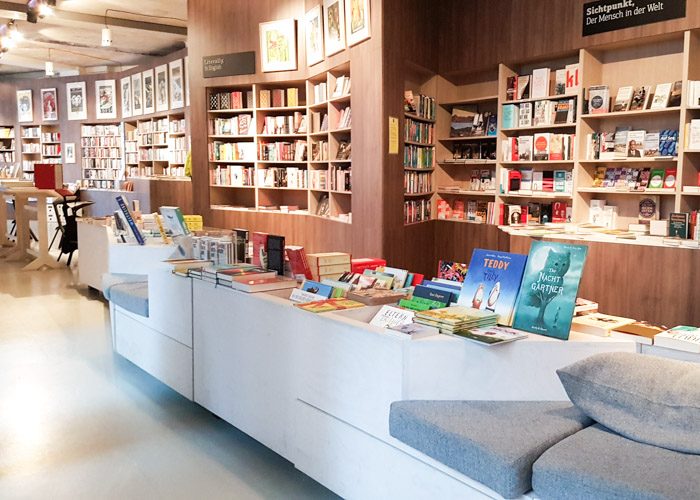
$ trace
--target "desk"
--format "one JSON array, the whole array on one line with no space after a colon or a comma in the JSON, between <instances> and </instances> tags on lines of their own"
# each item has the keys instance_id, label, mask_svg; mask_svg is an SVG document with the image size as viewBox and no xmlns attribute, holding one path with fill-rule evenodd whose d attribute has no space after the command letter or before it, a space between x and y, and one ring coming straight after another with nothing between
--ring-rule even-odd
<instances>
[{"instance_id":1,"label":"desk","mask_svg":"<svg viewBox=\"0 0 700 500\"><path fill-rule=\"evenodd\" d=\"M49 253L48 217L47 212L47 198L54 198L60 196L54 190L46 189L39 189L32 187L1 187L0 191L1 197L11 196L15 199L17 230L17 238L15 247L6 254L7 261L20 261L26 259L27 255L36 257L30 263L23 267L23 270L36 270L45 266L56 269L61 265ZM29 219L26 213L31 210L37 212L38 228L38 252L30 247ZM29 198L36 198L37 202L36 207L29 207ZM0 217L0 225L4 214L6 226L6 214L2 213ZM7 208L4 204L0 211L4 212Z\"/></svg>"}]
</instances>

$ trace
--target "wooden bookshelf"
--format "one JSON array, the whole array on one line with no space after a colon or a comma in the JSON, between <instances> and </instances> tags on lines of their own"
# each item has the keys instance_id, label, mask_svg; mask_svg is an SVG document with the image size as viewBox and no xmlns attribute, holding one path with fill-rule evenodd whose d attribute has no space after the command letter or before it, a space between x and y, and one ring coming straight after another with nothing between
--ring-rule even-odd
<instances>
[{"instance_id":1,"label":"wooden bookshelf","mask_svg":"<svg viewBox=\"0 0 700 500\"><path fill-rule=\"evenodd\" d=\"M125 143L123 134L124 126L120 121L111 123L81 123L81 160L82 182L87 188L102 189L118 189L120 182L125 179L125 159L122 154L122 148Z\"/></svg>"},{"instance_id":2,"label":"wooden bookshelf","mask_svg":"<svg viewBox=\"0 0 700 500\"><path fill-rule=\"evenodd\" d=\"M303 80L209 88L207 97L210 108L217 107L217 100L227 102L229 98L242 108L234 109L208 109L210 197L212 207L236 207L250 211L270 213L269 207L292 207L298 207L300 212L350 222L352 209L351 182L352 157L345 158L346 151L351 150L352 125L351 112L350 65L346 63ZM236 127L248 114L250 122L247 131Z\"/></svg>"},{"instance_id":3,"label":"wooden bookshelf","mask_svg":"<svg viewBox=\"0 0 700 500\"><path fill-rule=\"evenodd\" d=\"M0 175L8 177L13 177L17 175L18 171L17 161L16 140L15 125L0 125Z\"/></svg>"}]
</instances>

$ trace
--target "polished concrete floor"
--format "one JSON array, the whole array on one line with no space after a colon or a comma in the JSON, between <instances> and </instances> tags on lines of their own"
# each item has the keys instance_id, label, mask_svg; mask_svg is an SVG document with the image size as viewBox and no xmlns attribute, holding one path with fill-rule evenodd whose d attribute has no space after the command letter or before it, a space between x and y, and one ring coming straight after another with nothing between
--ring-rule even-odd
<instances>
[{"instance_id":1,"label":"polished concrete floor","mask_svg":"<svg viewBox=\"0 0 700 500\"><path fill-rule=\"evenodd\" d=\"M67 269L48 271L22 272L17 265L0 261L0 499L187 499L334 498L332 493L297 470L291 464L241 432L169 389L136 367L111 352L108 308L96 295L76 284L78 274Z\"/></svg>"}]
</instances>

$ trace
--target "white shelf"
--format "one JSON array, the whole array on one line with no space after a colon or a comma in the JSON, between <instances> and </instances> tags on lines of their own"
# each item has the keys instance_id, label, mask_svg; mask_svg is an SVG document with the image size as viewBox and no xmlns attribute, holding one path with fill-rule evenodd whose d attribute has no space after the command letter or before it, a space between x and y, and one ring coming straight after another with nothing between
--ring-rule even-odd
<instances>
[{"instance_id":1,"label":"white shelf","mask_svg":"<svg viewBox=\"0 0 700 500\"><path fill-rule=\"evenodd\" d=\"M629 117L651 115L671 114L680 112L680 105L675 107L671 107L658 109L652 109L629 111L613 112L590 114L584 114L580 117L583 119L601 119L623 117Z\"/></svg>"}]
</instances>

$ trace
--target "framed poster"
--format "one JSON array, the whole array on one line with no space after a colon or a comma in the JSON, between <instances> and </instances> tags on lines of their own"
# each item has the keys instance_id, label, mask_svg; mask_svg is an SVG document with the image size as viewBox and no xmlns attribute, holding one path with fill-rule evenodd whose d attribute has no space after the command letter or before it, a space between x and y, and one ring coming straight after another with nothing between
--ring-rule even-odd
<instances>
[{"instance_id":1,"label":"framed poster","mask_svg":"<svg viewBox=\"0 0 700 500\"><path fill-rule=\"evenodd\" d=\"M181 59L178 59L169 63L170 79L170 101L171 109L176 109L184 107L185 103L185 88L183 76L183 64Z\"/></svg>"},{"instance_id":2,"label":"framed poster","mask_svg":"<svg viewBox=\"0 0 700 500\"><path fill-rule=\"evenodd\" d=\"M339 52L345 49L345 25L344 6L342 0L324 0L323 5L324 9L324 20L323 20L325 51L326 56L330 56Z\"/></svg>"},{"instance_id":3,"label":"framed poster","mask_svg":"<svg viewBox=\"0 0 700 500\"><path fill-rule=\"evenodd\" d=\"M96 96L96 119L114 119L117 117L116 104L116 84L115 80L100 80L95 82Z\"/></svg>"},{"instance_id":4,"label":"framed poster","mask_svg":"<svg viewBox=\"0 0 700 500\"><path fill-rule=\"evenodd\" d=\"M154 73L153 69L142 72L143 86L143 114L151 114L155 112L154 78Z\"/></svg>"},{"instance_id":5,"label":"framed poster","mask_svg":"<svg viewBox=\"0 0 700 500\"><path fill-rule=\"evenodd\" d=\"M354 45L371 37L370 28L370 0L345 0L345 13L347 41L348 46Z\"/></svg>"},{"instance_id":6,"label":"framed poster","mask_svg":"<svg viewBox=\"0 0 700 500\"><path fill-rule=\"evenodd\" d=\"M142 76L140 72L131 76L132 106L132 116L139 116L143 114L143 99Z\"/></svg>"},{"instance_id":7,"label":"framed poster","mask_svg":"<svg viewBox=\"0 0 700 500\"><path fill-rule=\"evenodd\" d=\"M32 91L31 89L27 90L18 90L16 93L17 100L18 122L22 123L25 122L33 122L33 114Z\"/></svg>"},{"instance_id":8,"label":"framed poster","mask_svg":"<svg viewBox=\"0 0 700 500\"><path fill-rule=\"evenodd\" d=\"M296 21L291 19L272 21L273 22L260 23L260 42L261 46L262 70L264 72L284 71L297 69L296 45Z\"/></svg>"},{"instance_id":9,"label":"framed poster","mask_svg":"<svg viewBox=\"0 0 700 500\"><path fill-rule=\"evenodd\" d=\"M50 88L48 89L41 89L42 117L42 121L58 121L57 96L57 88Z\"/></svg>"},{"instance_id":10,"label":"framed poster","mask_svg":"<svg viewBox=\"0 0 700 500\"><path fill-rule=\"evenodd\" d=\"M169 100L168 93L168 66L164 64L155 68L155 83L156 105L156 111L164 111L168 110Z\"/></svg>"},{"instance_id":11,"label":"framed poster","mask_svg":"<svg viewBox=\"0 0 700 500\"><path fill-rule=\"evenodd\" d=\"M131 77L126 77L121 79L120 83L121 85L121 91L122 113L122 118L127 118L132 116L132 98L131 81Z\"/></svg>"},{"instance_id":12,"label":"framed poster","mask_svg":"<svg viewBox=\"0 0 700 500\"><path fill-rule=\"evenodd\" d=\"M64 143L64 164L76 164L75 143Z\"/></svg>"},{"instance_id":13,"label":"framed poster","mask_svg":"<svg viewBox=\"0 0 700 500\"><path fill-rule=\"evenodd\" d=\"M86 83L83 81L81 82L75 82L67 83L66 86L68 116L68 120L83 120L87 119Z\"/></svg>"},{"instance_id":14,"label":"framed poster","mask_svg":"<svg viewBox=\"0 0 700 500\"><path fill-rule=\"evenodd\" d=\"M306 13L304 26L306 45L306 52L307 66L311 66L320 62L324 59L323 46L323 25L322 6L318 5Z\"/></svg>"}]
</instances>

